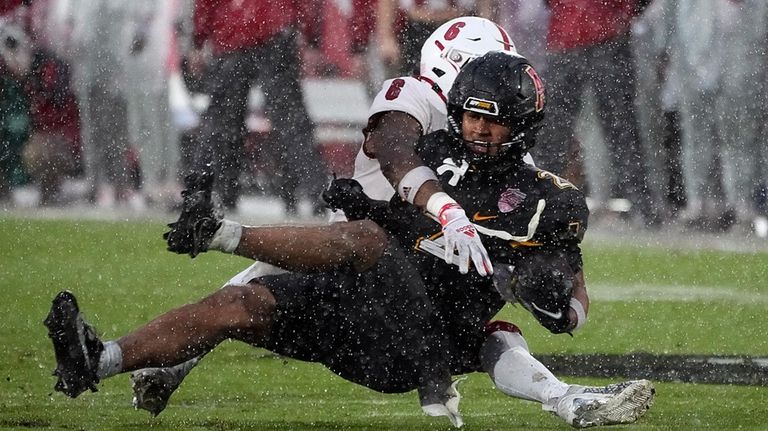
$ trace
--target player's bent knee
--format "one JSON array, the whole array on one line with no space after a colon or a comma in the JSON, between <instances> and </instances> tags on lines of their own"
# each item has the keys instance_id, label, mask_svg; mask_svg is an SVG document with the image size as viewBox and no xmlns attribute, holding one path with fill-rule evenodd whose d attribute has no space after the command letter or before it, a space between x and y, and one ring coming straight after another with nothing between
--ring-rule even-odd
<instances>
[{"instance_id":1,"label":"player's bent knee","mask_svg":"<svg viewBox=\"0 0 768 431\"><path fill-rule=\"evenodd\" d=\"M515 349L521 349L528 353L529 349L527 343L519 330L515 325L507 324L510 327L494 327L492 331L489 331L488 335L480 350L480 359L483 369L491 374L495 366L501 355L510 350Z\"/></svg>"},{"instance_id":2,"label":"player's bent knee","mask_svg":"<svg viewBox=\"0 0 768 431\"><path fill-rule=\"evenodd\" d=\"M386 248L388 241L386 233L379 225L370 220L359 220L346 223L337 223L333 225L334 229L338 229L339 238L342 238L345 247L349 252L354 268L359 271L363 271L372 267L381 256Z\"/></svg>"},{"instance_id":3,"label":"player's bent knee","mask_svg":"<svg viewBox=\"0 0 768 431\"><path fill-rule=\"evenodd\" d=\"M227 328L228 335L232 338L251 343L256 344L263 340L269 332L276 310L276 300L272 293L263 285L254 282L243 285L227 285L202 301L209 306L216 309L216 313L221 316L221 325Z\"/></svg>"}]
</instances>

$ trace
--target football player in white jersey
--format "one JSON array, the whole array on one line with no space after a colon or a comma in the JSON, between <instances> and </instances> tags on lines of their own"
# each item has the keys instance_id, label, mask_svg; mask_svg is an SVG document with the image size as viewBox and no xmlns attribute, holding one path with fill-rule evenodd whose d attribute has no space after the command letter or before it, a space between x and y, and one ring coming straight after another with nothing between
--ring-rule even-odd
<instances>
[{"instance_id":1,"label":"football player in white jersey","mask_svg":"<svg viewBox=\"0 0 768 431\"><path fill-rule=\"evenodd\" d=\"M516 48L505 30L489 20L477 17L459 17L440 26L424 44L422 49L420 75L416 77L400 77L385 81L369 111L369 122L364 131L365 139L356 157L353 178L359 182L368 196L376 200L388 200L398 193L402 199L411 203L430 214L441 223L446 241L445 260L458 266L461 273L468 273L470 259L479 275L490 275L493 271L492 264L473 224L459 204L452 198L441 190L434 172L423 164L414 149L419 137L447 127L447 95L462 66L491 50L516 54ZM135 406L157 414L163 410L170 395L200 359L196 358L172 368L140 370L132 375ZM231 279L227 284L237 284L263 276L285 272L280 268L258 261ZM335 213L331 221L345 221L344 213ZM525 161L532 163L529 155Z\"/></svg>"},{"instance_id":2,"label":"football player in white jersey","mask_svg":"<svg viewBox=\"0 0 768 431\"><path fill-rule=\"evenodd\" d=\"M369 122L364 131L365 139L356 157L353 178L359 182L368 196L376 200L389 200L397 192L402 199L418 207L440 221L447 243L445 259L449 263L456 259L454 250L459 253L457 263L461 273L468 273L470 259L479 274L490 275L493 271L489 257L469 218L455 200L441 190L434 172L423 164L414 151L415 142L422 136L447 127L446 96L461 67L473 59L491 51L503 51L511 54L516 53L516 48L506 31L491 21L477 17L460 17L444 23L425 41L421 52L420 75L396 78L385 81L381 90L375 98L369 111Z\"/></svg>"}]
</instances>

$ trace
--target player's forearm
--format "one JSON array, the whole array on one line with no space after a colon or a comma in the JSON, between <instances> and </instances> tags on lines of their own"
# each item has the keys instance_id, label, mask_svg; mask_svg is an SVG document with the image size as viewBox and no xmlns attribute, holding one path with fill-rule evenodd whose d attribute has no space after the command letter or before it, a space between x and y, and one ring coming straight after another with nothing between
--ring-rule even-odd
<instances>
[{"instance_id":1,"label":"player's forearm","mask_svg":"<svg viewBox=\"0 0 768 431\"><path fill-rule=\"evenodd\" d=\"M367 150L376 157L379 162L383 175L398 192L403 199L426 211L429 198L435 193L441 191L440 187L433 172L423 166L423 162L416 152L414 146L421 136L421 125L411 116L402 112L392 111L382 115L375 129L370 135L366 143Z\"/></svg>"},{"instance_id":2,"label":"player's forearm","mask_svg":"<svg viewBox=\"0 0 768 431\"><path fill-rule=\"evenodd\" d=\"M442 190L437 181L428 181L423 184L418 191L414 198L414 205L424 210L426 210L429 199L431 197L436 193L441 192Z\"/></svg>"},{"instance_id":3,"label":"player's forearm","mask_svg":"<svg viewBox=\"0 0 768 431\"><path fill-rule=\"evenodd\" d=\"M568 311L569 320L571 323L569 330L570 331L577 329L584 325L587 319L589 307L589 298L587 292L583 271L579 271L574 278L574 287L572 293L572 299L571 306ZM576 311L580 303L582 310L580 311ZM577 300L579 304L574 304L573 300Z\"/></svg>"}]
</instances>

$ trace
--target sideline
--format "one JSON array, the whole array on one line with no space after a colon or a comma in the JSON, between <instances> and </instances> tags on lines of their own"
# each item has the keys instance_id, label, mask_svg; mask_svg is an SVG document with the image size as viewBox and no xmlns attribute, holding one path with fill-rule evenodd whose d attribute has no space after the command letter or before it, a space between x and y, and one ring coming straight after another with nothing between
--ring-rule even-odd
<instances>
[{"instance_id":1,"label":"sideline","mask_svg":"<svg viewBox=\"0 0 768 431\"><path fill-rule=\"evenodd\" d=\"M762 292L739 289L733 286L698 286L700 287L681 285L648 285L644 284L624 285L603 284L589 283L588 288L591 299L598 301L614 302L643 301L672 302L700 302L704 301L729 303L743 305L768 304L768 291Z\"/></svg>"},{"instance_id":2,"label":"sideline","mask_svg":"<svg viewBox=\"0 0 768 431\"><path fill-rule=\"evenodd\" d=\"M620 376L631 379L649 379L654 381L715 384L728 384L758 386L768 386L768 357L686 355L657 355L641 352L624 355L592 354L566 355L537 355L538 359L556 375L566 375L574 377L613 378Z\"/></svg>"}]
</instances>

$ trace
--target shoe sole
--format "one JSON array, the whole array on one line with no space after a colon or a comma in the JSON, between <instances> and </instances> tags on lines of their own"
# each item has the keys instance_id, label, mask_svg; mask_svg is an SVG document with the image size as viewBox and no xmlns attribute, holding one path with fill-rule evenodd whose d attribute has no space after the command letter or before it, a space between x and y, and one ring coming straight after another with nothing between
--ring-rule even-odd
<instances>
[{"instance_id":1,"label":"shoe sole","mask_svg":"<svg viewBox=\"0 0 768 431\"><path fill-rule=\"evenodd\" d=\"M576 417L572 425L578 428L632 423L638 420L652 406L655 395L655 388L649 380L639 380L632 383L606 402L602 403L598 400L594 400L577 408L575 412Z\"/></svg>"},{"instance_id":2,"label":"shoe sole","mask_svg":"<svg viewBox=\"0 0 768 431\"><path fill-rule=\"evenodd\" d=\"M57 365L52 375L59 377L53 390L61 392L69 397L74 398L89 389L93 392L97 391L98 378L82 371L95 368L95 364L91 364L86 347L86 329L75 297L70 292L62 291L54 298L50 311L43 323L47 328L54 347Z\"/></svg>"}]
</instances>

